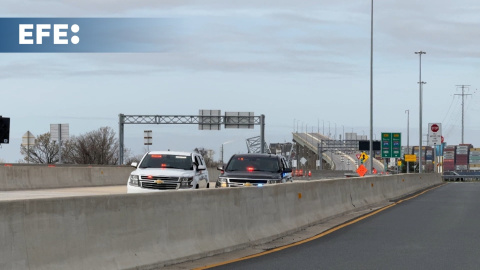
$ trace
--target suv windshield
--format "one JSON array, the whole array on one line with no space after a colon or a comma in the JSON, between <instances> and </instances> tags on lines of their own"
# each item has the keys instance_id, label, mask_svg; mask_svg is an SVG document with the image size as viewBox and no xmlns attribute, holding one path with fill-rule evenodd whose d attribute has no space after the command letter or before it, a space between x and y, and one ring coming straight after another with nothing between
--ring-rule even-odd
<instances>
[{"instance_id":1,"label":"suv windshield","mask_svg":"<svg viewBox=\"0 0 480 270\"><path fill-rule=\"evenodd\" d=\"M266 156L264 157L259 156L253 157L240 156L236 156L231 159L226 168L226 171L258 171L275 172L279 172L280 168L278 163L278 159L275 157Z\"/></svg>"},{"instance_id":2,"label":"suv windshield","mask_svg":"<svg viewBox=\"0 0 480 270\"><path fill-rule=\"evenodd\" d=\"M193 170L193 165L191 156L180 155L160 154L148 154L142 161L139 167L142 168L171 168L187 170Z\"/></svg>"}]
</instances>

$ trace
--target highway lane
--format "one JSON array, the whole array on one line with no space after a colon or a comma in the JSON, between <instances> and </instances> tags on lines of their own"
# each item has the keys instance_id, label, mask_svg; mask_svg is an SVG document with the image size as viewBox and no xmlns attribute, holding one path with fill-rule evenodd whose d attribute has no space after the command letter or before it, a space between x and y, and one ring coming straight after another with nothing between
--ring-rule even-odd
<instances>
[{"instance_id":1,"label":"highway lane","mask_svg":"<svg viewBox=\"0 0 480 270\"><path fill-rule=\"evenodd\" d=\"M480 204L480 183L453 183L439 187L417 197L400 203L371 216L312 241L265 255L212 268L215 269L478 269L480 264L480 257L478 251L478 246L480 242L480 212L477 208Z\"/></svg>"},{"instance_id":2,"label":"highway lane","mask_svg":"<svg viewBox=\"0 0 480 270\"><path fill-rule=\"evenodd\" d=\"M50 198L72 197L79 196L113 195L118 194L127 194L127 185L115 185L113 186L84 187L70 188L42 189L34 190L3 191L0 191L0 201L25 200L35 199ZM308 181L312 179L294 179L295 182L299 182ZM210 181L210 188L215 188L215 181ZM175 192L175 190L169 190L163 192Z\"/></svg>"},{"instance_id":3,"label":"highway lane","mask_svg":"<svg viewBox=\"0 0 480 270\"><path fill-rule=\"evenodd\" d=\"M83 196L107 195L118 194L126 194L127 190L126 185L117 185L115 186L86 187L72 188L43 189L35 190L7 191L0 191L0 201L25 200L35 199L68 197Z\"/></svg>"},{"instance_id":4,"label":"highway lane","mask_svg":"<svg viewBox=\"0 0 480 270\"><path fill-rule=\"evenodd\" d=\"M115 185L113 186L84 187L70 188L42 189L34 190L5 191L0 191L0 201L25 200L48 198L57 198L66 197L85 196L108 195L123 194L127 193L127 185ZM215 181L210 181L210 188L215 188ZM296 179L295 178L295 182L309 181L310 180ZM163 191L166 192L175 192L175 190Z\"/></svg>"}]
</instances>

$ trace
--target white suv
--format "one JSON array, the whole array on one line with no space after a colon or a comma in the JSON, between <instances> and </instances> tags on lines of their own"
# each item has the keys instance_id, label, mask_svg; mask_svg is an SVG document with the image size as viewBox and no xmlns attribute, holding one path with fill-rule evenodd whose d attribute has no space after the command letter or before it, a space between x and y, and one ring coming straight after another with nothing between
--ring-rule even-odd
<instances>
[{"instance_id":1,"label":"white suv","mask_svg":"<svg viewBox=\"0 0 480 270\"><path fill-rule=\"evenodd\" d=\"M199 153L186 152L164 151L152 151L145 154L139 164L135 162L131 165L136 168L130 175L127 185L127 193L137 193L165 190L209 188L209 181L208 172L203 158Z\"/></svg>"}]
</instances>

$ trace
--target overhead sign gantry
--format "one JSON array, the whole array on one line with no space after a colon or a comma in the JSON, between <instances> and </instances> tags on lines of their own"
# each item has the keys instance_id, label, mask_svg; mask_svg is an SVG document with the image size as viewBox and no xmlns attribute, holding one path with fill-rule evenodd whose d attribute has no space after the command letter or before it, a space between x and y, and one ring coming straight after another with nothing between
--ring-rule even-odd
<instances>
[{"instance_id":1,"label":"overhead sign gantry","mask_svg":"<svg viewBox=\"0 0 480 270\"><path fill-rule=\"evenodd\" d=\"M265 115L255 116L253 112L227 112L222 116L220 110L200 110L198 115L129 115L119 114L119 150L120 154L119 161L119 165L123 164L124 152L124 124L197 124L200 130L220 130L221 125L224 125L224 128L253 129L255 125L260 125L260 140L265 142L265 137L264 133L265 129ZM261 153L265 153L265 144L261 144Z\"/></svg>"}]
</instances>

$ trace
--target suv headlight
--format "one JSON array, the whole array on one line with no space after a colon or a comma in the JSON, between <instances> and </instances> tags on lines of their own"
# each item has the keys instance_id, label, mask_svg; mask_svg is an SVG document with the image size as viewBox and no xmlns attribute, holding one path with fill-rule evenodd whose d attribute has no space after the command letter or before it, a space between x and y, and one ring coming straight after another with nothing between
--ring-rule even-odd
<instances>
[{"instance_id":1,"label":"suv headlight","mask_svg":"<svg viewBox=\"0 0 480 270\"><path fill-rule=\"evenodd\" d=\"M190 177L180 177L181 186L183 187L187 187L191 186L192 180L193 182L193 178L192 176Z\"/></svg>"},{"instance_id":2,"label":"suv headlight","mask_svg":"<svg viewBox=\"0 0 480 270\"><path fill-rule=\"evenodd\" d=\"M219 177L216 184L216 187L227 187L227 178L225 177Z\"/></svg>"},{"instance_id":3,"label":"suv headlight","mask_svg":"<svg viewBox=\"0 0 480 270\"><path fill-rule=\"evenodd\" d=\"M189 182L193 181L193 177L180 177L180 181L183 182Z\"/></svg>"},{"instance_id":4,"label":"suv headlight","mask_svg":"<svg viewBox=\"0 0 480 270\"><path fill-rule=\"evenodd\" d=\"M130 175L129 182L130 185L138 186L139 184L139 176L137 175Z\"/></svg>"}]
</instances>

